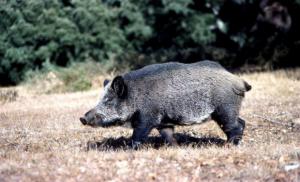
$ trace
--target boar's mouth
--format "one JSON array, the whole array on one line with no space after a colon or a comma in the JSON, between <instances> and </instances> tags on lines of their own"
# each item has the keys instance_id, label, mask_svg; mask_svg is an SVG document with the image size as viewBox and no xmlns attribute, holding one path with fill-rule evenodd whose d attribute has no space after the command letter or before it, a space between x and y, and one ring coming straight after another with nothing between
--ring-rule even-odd
<instances>
[{"instance_id":1,"label":"boar's mouth","mask_svg":"<svg viewBox=\"0 0 300 182\"><path fill-rule=\"evenodd\" d=\"M111 120L107 122L104 122L102 121L100 126L106 128L107 127L120 126L124 124L125 122L119 119L113 119L115 120Z\"/></svg>"}]
</instances>

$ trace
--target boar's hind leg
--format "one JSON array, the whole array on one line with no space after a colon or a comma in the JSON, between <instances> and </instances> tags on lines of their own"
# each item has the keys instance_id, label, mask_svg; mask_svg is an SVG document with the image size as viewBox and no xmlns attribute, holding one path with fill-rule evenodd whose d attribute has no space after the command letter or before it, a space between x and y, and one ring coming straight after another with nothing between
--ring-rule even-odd
<instances>
[{"instance_id":1,"label":"boar's hind leg","mask_svg":"<svg viewBox=\"0 0 300 182\"><path fill-rule=\"evenodd\" d=\"M224 132L226 134L228 142L238 145L240 140L242 139L243 132L245 127L245 121L242 119L238 117L238 114L239 108L235 107L237 106L230 107L227 105L228 106L218 108L212 115L212 119L214 119L218 124Z\"/></svg>"},{"instance_id":2,"label":"boar's hind leg","mask_svg":"<svg viewBox=\"0 0 300 182\"><path fill-rule=\"evenodd\" d=\"M165 143L169 143L168 144L173 146L177 146L178 144L175 138L174 137L173 132L174 134L174 127L172 126L163 126L158 128L159 132L163 139L164 139Z\"/></svg>"}]
</instances>

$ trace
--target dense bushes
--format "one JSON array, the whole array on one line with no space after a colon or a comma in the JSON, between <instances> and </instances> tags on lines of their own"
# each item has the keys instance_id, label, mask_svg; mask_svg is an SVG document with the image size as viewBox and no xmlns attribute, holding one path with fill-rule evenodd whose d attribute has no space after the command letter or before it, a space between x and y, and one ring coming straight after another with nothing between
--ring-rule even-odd
<instances>
[{"instance_id":1,"label":"dense bushes","mask_svg":"<svg viewBox=\"0 0 300 182\"><path fill-rule=\"evenodd\" d=\"M113 64L117 67L124 64L138 66L152 62L175 60L186 62L207 58L219 60L228 65L240 65L246 63L263 64L268 63L280 65L285 65L283 60L290 59L300 50L298 33L299 27L294 21L292 27L285 31L280 31L278 27L271 28L267 35L262 36L259 30L264 30L264 23L258 22L258 15L262 8L258 1L252 0L241 1L237 0L205 0L201 1L191 0L158 0L154 1L148 0L143 1L135 0L91 0L87 1L73 0L13 0L0 2L0 85L15 84L20 82L28 70L35 70L43 67L43 63L47 62L60 66L66 66L73 62L80 62L90 60L98 61L104 64ZM297 19L296 10L299 0L296 5L294 1L282 1L283 6L288 8L290 17ZM272 5L273 1L263 0Z\"/></svg>"},{"instance_id":2,"label":"dense bushes","mask_svg":"<svg viewBox=\"0 0 300 182\"><path fill-rule=\"evenodd\" d=\"M74 1L74 7L64 6L60 1L50 0L52 1L29 0L12 3L9 3L2 6L0 12L2 17L1 22L0 55L1 63L0 67L1 81L9 83L16 83L20 81L25 71L32 69L41 68L42 64L47 61L59 65L64 66L73 61L84 61L90 59L102 61L109 59L112 55L120 55L127 45L126 37L120 28L117 19L118 14L97 1Z\"/></svg>"}]
</instances>

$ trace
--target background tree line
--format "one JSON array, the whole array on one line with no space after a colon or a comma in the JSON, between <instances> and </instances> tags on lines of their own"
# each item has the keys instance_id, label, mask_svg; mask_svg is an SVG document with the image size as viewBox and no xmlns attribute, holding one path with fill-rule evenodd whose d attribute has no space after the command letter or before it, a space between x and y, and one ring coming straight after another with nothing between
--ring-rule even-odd
<instances>
[{"instance_id":1,"label":"background tree line","mask_svg":"<svg viewBox=\"0 0 300 182\"><path fill-rule=\"evenodd\" d=\"M139 67L149 63L171 61L192 62L204 59L212 59L218 61L227 66L236 67L247 65L256 65L275 68L300 65L297 54L300 50L300 21L300 0L159 0L90 0L86 1L76 0L9 0L0 2L0 85L11 85L16 84L23 80L25 73L29 70L41 69L45 64L52 64L64 67L73 62L83 62L89 60L100 62L104 64L112 64L112 67L117 68L127 65L134 67Z\"/></svg>"}]
</instances>

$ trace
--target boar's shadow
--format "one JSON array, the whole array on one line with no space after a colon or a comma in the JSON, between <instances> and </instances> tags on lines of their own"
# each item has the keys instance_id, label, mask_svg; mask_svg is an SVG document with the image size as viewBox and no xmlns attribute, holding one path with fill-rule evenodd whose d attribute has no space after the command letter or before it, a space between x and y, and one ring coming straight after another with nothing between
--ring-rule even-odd
<instances>
[{"instance_id":1,"label":"boar's shadow","mask_svg":"<svg viewBox=\"0 0 300 182\"><path fill-rule=\"evenodd\" d=\"M117 138L108 138L104 139L101 141L88 141L86 147L86 151L93 150L105 151L110 150L131 150L131 138L121 137ZM177 133L173 135L177 140L179 148L180 147L187 146L196 147L194 148L209 146L213 145L220 146L220 147L225 145L225 140L222 139L217 137L211 136L206 136L198 138L190 135L188 134L181 134ZM162 147L168 146L160 136L151 136L141 145L141 149L151 148L158 149Z\"/></svg>"}]
</instances>

